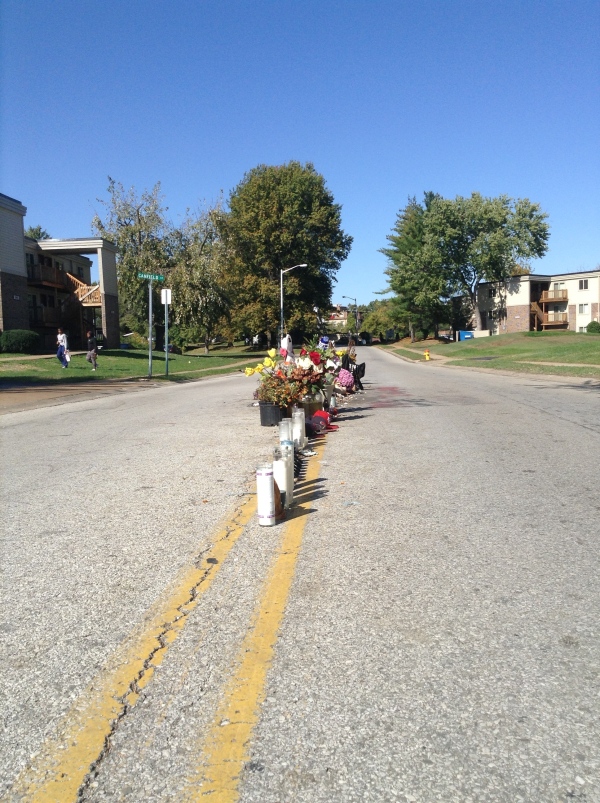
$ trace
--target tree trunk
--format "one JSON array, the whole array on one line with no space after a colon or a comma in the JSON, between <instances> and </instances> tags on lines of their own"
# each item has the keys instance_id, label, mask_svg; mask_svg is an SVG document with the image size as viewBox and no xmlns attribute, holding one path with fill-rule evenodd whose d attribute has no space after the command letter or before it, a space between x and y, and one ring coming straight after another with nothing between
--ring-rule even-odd
<instances>
[{"instance_id":1,"label":"tree trunk","mask_svg":"<svg viewBox=\"0 0 600 803\"><path fill-rule=\"evenodd\" d=\"M209 354L210 339L209 338L208 334L205 335L204 344L204 348L205 354Z\"/></svg>"}]
</instances>

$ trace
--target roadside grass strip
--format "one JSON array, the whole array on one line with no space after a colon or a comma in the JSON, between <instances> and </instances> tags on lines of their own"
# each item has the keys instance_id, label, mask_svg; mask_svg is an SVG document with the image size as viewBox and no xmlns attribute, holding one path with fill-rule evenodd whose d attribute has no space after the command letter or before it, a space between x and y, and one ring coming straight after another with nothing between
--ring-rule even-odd
<instances>
[{"instance_id":1,"label":"roadside grass strip","mask_svg":"<svg viewBox=\"0 0 600 803\"><path fill-rule=\"evenodd\" d=\"M200 743L198 768L189 778L181 799L187 803L209 798L220 803L233 803L238 800L240 778L249 756L253 731L259 719L261 707L265 699L267 676L272 663L278 636L293 579L307 521L306 513L301 505L294 510L294 516L284 527L280 548L271 567L252 618L251 625L239 651L236 671L225 686L221 702L205 737ZM316 447L318 456L308 463L304 482L308 487L319 475L324 446L322 442Z\"/></svg>"},{"instance_id":2,"label":"roadside grass strip","mask_svg":"<svg viewBox=\"0 0 600 803\"><path fill-rule=\"evenodd\" d=\"M169 648L183 631L188 615L211 585L224 561L256 511L256 496L250 496L245 499L219 528L211 545L196 558L193 565L184 568L148 612L144 622L129 635L108 659L103 670L96 676L66 714L53 737L48 739L30 765L20 773L6 799L39 803L74 803L86 787L94 778L104 756L110 747L110 740L120 721L136 703L143 689L151 680L155 670L163 661Z\"/></svg>"}]
</instances>

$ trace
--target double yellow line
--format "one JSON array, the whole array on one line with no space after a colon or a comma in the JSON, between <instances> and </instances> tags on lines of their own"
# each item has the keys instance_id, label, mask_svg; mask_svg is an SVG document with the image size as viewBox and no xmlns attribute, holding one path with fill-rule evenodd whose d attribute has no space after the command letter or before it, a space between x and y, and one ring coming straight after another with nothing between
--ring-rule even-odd
<instances>
[{"instance_id":1,"label":"double yellow line","mask_svg":"<svg viewBox=\"0 0 600 803\"><path fill-rule=\"evenodd\" d=\"M231 520L220 529L210 550L203 555L201 566L189 567L180 574L171 588L153 608L142 627L130 635L67 713L57 735L46 742L32 766L22 772L11 789L10 799L35 803L74 803L89 773L102 758L118 720L132 707L184 627L187 617L210 587L219 569L256 511L256 500L253 496L238 509ZM294 574L306 522L300 506L283 529L282 542L264 585L247 634L241 647L235 671L225 689L222 702L205 737L198 740L198 762L186 782L184 800L193 801L209 793L213 800L225 802L237 800L239 777L247 758L251 733L259 717L268 672ZM318 477L323 448L320 444L317 457L308 464L304 481L307 485Z\"/></svg>"}]
</instances>

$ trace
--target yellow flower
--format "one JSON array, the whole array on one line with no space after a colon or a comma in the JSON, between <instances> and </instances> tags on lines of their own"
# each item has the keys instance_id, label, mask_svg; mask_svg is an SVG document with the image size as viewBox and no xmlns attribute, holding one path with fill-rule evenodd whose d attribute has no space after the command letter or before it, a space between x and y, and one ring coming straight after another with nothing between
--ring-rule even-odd
<instances>
[{"instance_id":1,"label":"yellow flower","mask_svg":"<svg viewBox=\"0 0 600 803\"><path fill-rule=\"evenodd\" d=\"M258 373L262 372L264 368L264 364L260 363L255 367L254 371Z\"/></svg>"},{"instance_id":2,"label":"yellow flower","mask_svg":"<svg viewBox=\"0 0 600 803\"><path fill-rule=\"evenodd\" d=\"M250 376L254 374L255 370L255 369L250 367L246 367L245 370L245 374L246 376Z\"/></svg>"},{"instance_id":3,"label":"yellow flower","mask_svg":"<svg viewBox=\"0 0 600 803\"><path fill-rule=\"evenodd\" d=\"M268 357L264 359L264 366L268 368L273 366L274 364L273 360Z\"/></svg>"},{"instance_id":4,"label":"yellow flower","mask_svg":"<svg viewBox=\"0 0 600 803\"><path fill-rule=\"evenodd\" d=\"M335 353L338 357L342 357L343 356L345 352L342 350L338 350L340 351L336 351Z\"/></svg>"},{"instance_id":5,"label":"yellow flower","mask_svg":"<svg viewBox=\"0 0 600 803\"><path fill-rule=\"evenodd\" d=\"M272 360L276 357L277 353L276 349L273 348L268 351L268 355Z\"/></svg>"}]
</instances>

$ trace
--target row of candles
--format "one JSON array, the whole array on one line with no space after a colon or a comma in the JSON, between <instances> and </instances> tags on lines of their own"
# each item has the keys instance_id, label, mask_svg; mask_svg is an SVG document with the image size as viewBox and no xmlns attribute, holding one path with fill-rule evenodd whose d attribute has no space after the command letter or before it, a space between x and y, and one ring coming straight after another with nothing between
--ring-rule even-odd
<instances>
[{"instance_id":1,"label":"row of candles","mask_svg":"<svg viewBox=\"0 0 600 803\"><path fill-rule=\"evenodd\" d=\"M260 464L256 471L257 499L257 511L259 524L263 526L273 526L281 517L277 510L277 497L279 495L283 508L290 508L293 502L294 480L294 449L301 450L307 446L305 414L303 407L293 407L292 412L292 417L283 419L279 424L279 446L274 448L273 461Z\"/></svg>"}]
</instances>

